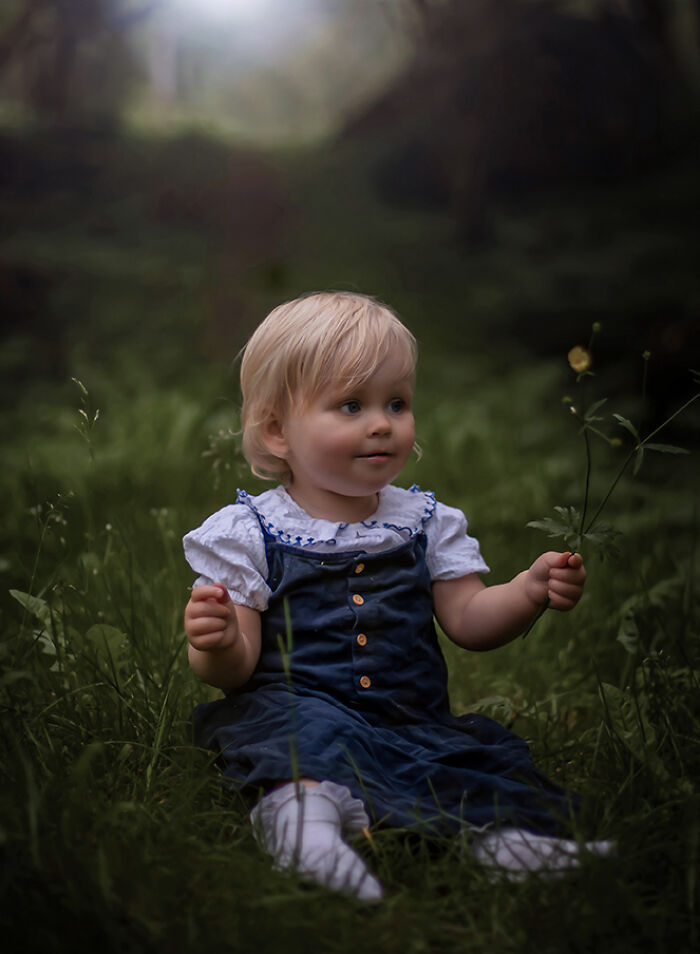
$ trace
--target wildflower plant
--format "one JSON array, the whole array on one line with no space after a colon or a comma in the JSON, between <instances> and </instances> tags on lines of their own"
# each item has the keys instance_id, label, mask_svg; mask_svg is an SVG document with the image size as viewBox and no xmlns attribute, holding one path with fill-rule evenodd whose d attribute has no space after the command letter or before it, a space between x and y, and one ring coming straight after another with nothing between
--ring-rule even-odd
<instances>
[{"instance_id":1,"label":"wildflower plant","mask_svg":"<svg viewBox=\"0 0 700 954\"><path fill-rule=\"evenodd\" d=\"M700 397L700 390L696 390L681 406L645 436L641 434L642 424L636 425L627 417L615 411L606 416L608 398L601 398L587 405L586 385L593 376L593 343L601 328L600 323L594 322L588 346L577 345L571 348L567 356L569 366L576 375L575 383L579 389L578 401L566 395L562 401L580 426L579 431L585 450L585 474L582 506L554 506L555 517L550 516L528 522L527 526L545 532L551 538L561 540L566 548L573 553L588 548L602 559L615 555L620 531L608 523L601 522L601 518L623 476L631 466L633 476L637 476L647 453L660 453L685 456L688 452L685 448L656 441L656 436ZM622 448L627 436L627 452L596 506L592 503L593 439L601 440L611 448ZM652 354L646 349L643 353L642 403L646 397L648 366ZM550 604L548 599L524 634L528 634ZM690 369L694 384L700 385L700 372ZM623 429L627 434L610 433L610 426Z\"/></svg>"},{"instance_id":2,"label":"wildflower plant","mask_svg":"<svg viewBox=\"0 0 700 954\"><path fill-rule=\"evenodd\" d=\"M78 378L72 377L71 379L80 390L81 398L81 405L78 411L79 419L75 426L76 430L81 434L89 450L91 460L94 462L94 453L92 441L92 432L100 416L100 412L99 408L93 412L90 403L90 397L89 392L85 385Z\"/></svg>"},{"instance_id":3,"label":"wildflower plant","mask_svg":"<svg viewBox=\"0 0 700 954\"><path fill-rule=\"evenodd\" d=\"M578 552L586 545L600 556L605 557L615 552L619 531L610 525L601 523L601 517L623 476L632 464L632 476L638 475L647 452L683 455L689 453L685 448L655 441L656 436L700 397L699 389L675 411L643 438L640 432L641 425L637 426L627 417L613 411L607 418L603 410L609 399L603 398L586 405L586 380L594 376L592 344L601 327L597 322L593 326L588 348L577 344L567 355L569 365L576 374L576 384L581 388L578 403L568 396L562 398L570 413L580 425L579 432L584 443L586 464L583 497L580 508L558 506L554 508L556 516L530 521L526 526L545 531L550 538L559 538L571 552ZM592 438L598 438L612 448L624 447L624 441L619 434L609 434L605 426L612 425L623 429L633 439L625 456L594 510L592 505L591 492L593 463L592 452ZM649 351L643 351L643 364L642 400L646 397L648 363L651 356ZM692 370L691 374L696 385L700 385L700 372Z\"/></svg>"},{"instance_id":4,"label":"wildflower plant","mask_svg":"<svg viewBox=\"0 0 700 954\"><path fill-rule=\"evenodd\" d=\"M210 459L211 465L212 486L216 491L220 488L240 458L238 443L238 432L229 427L223 427L208 435L208 448L202 452L202 457Z\"/></svg>"}]
</instances>

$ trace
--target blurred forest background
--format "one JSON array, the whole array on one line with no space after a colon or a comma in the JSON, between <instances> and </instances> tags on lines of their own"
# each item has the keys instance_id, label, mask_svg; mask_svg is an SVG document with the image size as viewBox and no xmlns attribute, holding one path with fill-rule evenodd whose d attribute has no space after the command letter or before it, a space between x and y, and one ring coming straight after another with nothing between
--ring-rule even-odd
<instances>
[{"instance_id":1,"label":"blurred forest background","mask_svg":"<svg viewBox=\"0 0 700 954\"><path fill-rule=\"evenodd\" d=\"M0 538L0 940L7 952L295 950L413 952L691 952L700 944L700 634L697 467L700 400L671 422L661 439L695 453L646 453L640 473L618 472L649 434L698 390L689 371L700 367L700 0L4 0L0 8L0 489L5 503ZM581 793L594 832L619 842L619 859L584 868L576 881L494 885L455 844L435 847L379 829L362 848L387 888L387 903L370 912L274 872L253 841L242 804L223 797L208 756L190 745L187 723L194 702L211 696L186 668L182 614L192 576L182 557L180 537L243 487L259 491L237 449L237 352L272 305L319 287L358 289L394 306L419 339L418 438L425 455L403 475L465 510L497 580L507 579L553 543L525 525L560 504L581 508L585 494L621 532L617 557L603 564L585 540L589 585L573 619L547 612L532 635L490 655L459 653L446 644L454 709L486 711L528 739L543 770ZM596 322L593 375L578 382L565 357L572 345L586 345ZM578 426L590 412L591 470Z\"/></svg>"},{"instance_id":2,"label":"blurred forest background","mask_svg":"<svg viewBox=\"0 0 700 954\"><path fill-rule=\"evenodd\" d=\"M216 355L240 343L268 300L288 296L311 284L365 283L364 263L382 271L368 276L370 289L402 307L444 282L459 303L446 322L506 346L513 342L539 353L555 353L586 334L591 319L606 322L606 347L621 349L633 338L651 351L671 386L698 343L697 232L697 124L700 83L700 8L696 0L293 0L7 0L0 13L0 284L4 310L2 371L6 388L40 374L66 375L76 337L88 352L96 327L108 324L97 287L124 268L153 286L159 260L175 297L190 296L194 324ZM360 265L341 262L346 251L357 260L384 228L383 212L400 233ZM327 261L317 274L305 272L313 259Z\"/></svg>"}]
</instances>

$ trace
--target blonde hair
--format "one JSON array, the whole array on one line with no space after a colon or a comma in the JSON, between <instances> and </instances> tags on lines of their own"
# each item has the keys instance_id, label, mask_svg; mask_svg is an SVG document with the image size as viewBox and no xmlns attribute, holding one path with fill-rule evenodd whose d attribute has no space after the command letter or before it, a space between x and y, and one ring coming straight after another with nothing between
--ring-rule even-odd
<instances>
[{"instance_id":1,"label":"blonde hair","mask_svg":"<svg viewBox=\"0 0 700 954\"><path fill-rule=\"evenodd\" d=\"M254 474L265 479L277 479L287 483L292 477L286 461L271 454L263 441L263 426L273 418L282 419L292 404L303 406L316 398L327 386L350 391L366 382L389 354L401 356L405 362L405 375L414 375L417 351L415 338L389 307L368 296L347 292L332 291L312 293L282 304L273 309L252 335L244 349L240 374L242 397L241 424L243 453Z\"/></svg>"}]
</instances>

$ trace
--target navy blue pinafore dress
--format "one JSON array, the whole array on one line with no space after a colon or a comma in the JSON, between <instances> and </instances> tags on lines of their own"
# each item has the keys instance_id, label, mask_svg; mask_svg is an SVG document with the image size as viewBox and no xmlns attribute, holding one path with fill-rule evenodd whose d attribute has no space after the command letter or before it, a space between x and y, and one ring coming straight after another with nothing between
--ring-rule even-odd
<instances>
[{"instance_id":1,"label":"navy blue pinafore dress","mask_svg":"<svg viewBox=\"0 0 700 954\"><path fill-rule=\"evenodd\" d=\"M224 698L197 706L194 715L195 743L219 751L227 783L242 791L265 791L296 776L337 782L363 800L374 823L444 832L467 825L508 824L547 834L565 831L572 812L572 797L534 768L526 742L483 714L451 715L447 692L447 670L434 627L431 582L425 558L426 536L421 532L394 549L375 554L356 551L319 554L279 542L263 528L271 593L268 609L262 615L262 653L253 675L243 687L227 692Z\"/></svg>"}]
</instances>

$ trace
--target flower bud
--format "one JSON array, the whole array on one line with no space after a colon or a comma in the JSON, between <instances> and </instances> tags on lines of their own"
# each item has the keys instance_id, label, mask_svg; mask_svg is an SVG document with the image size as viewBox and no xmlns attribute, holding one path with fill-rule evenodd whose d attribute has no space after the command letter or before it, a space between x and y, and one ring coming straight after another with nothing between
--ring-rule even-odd
<instances>
[{"instance_id":1,"label":"flower bud","mask_svg":"<svg viewBox=\"0 0 700 954\"><path fill-rule=\"evenodd\" d=\"M575 345L568 353L567 357L570 367L577 373L581 373L587 371L591 367L593 362L591 353L586 347L579 345Z\"/></svg>"}]
</instances>

